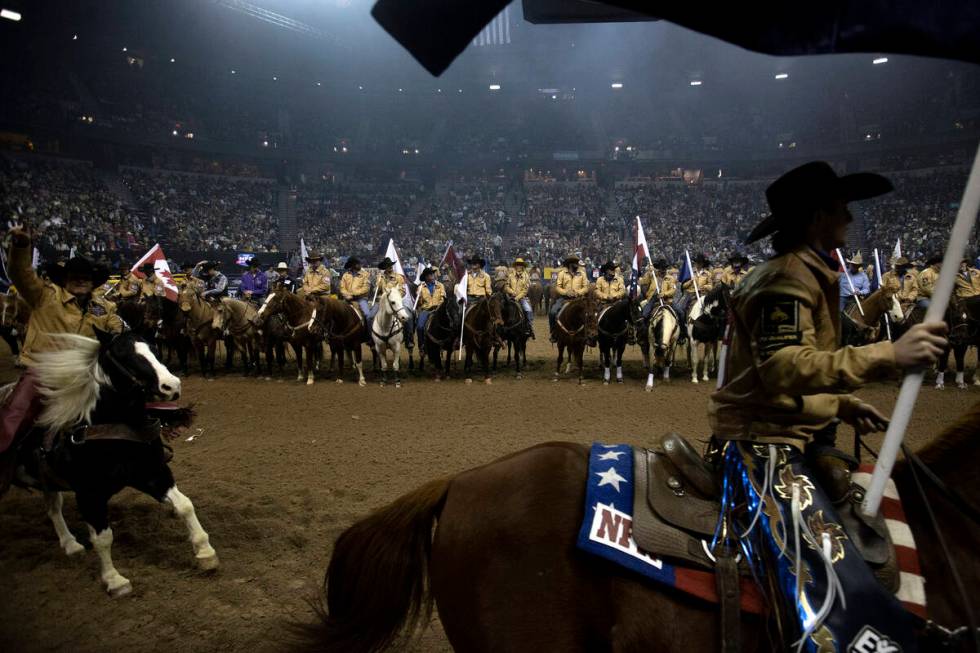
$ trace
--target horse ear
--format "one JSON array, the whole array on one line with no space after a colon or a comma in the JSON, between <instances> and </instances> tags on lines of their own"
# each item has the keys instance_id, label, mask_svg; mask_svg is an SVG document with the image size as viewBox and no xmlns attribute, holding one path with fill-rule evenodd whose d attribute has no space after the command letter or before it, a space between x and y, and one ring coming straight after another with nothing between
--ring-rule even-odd
<instances>
[{"instance_id":1,"label":"horse ear","mask_svg":"<svg viewBox=\"0 0 980 653\"><path fill-rule=\"evenodd\" d=\"M97 327L92 327L96 338L99 342L101 346L107 346L111 342L115 335L108 331L105 331Z\"/></svg>"}]
</instances>

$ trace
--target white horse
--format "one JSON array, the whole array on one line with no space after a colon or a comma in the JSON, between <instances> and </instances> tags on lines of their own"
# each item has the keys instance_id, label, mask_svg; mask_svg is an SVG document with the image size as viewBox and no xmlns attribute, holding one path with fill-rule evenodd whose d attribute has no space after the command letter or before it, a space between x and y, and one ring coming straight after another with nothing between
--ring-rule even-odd
<instances>
[{"instance_id":1,"label":"white horse","mask_svg":"<svg viewBox=\"0 0 980 653\"><path fill-rule=\"evenodd\" d=\"M717 364L717 342L708 343L695 340L694 335L694 324L705 312L705 297L702 295L693 302L688 310L684 326L687 339L687 349L689 365L691 370L691 381L695 384L699 382L698 376L699 364L702 365L701 372L701 380L709 381L709 364L708 359L710 354L713 362Z\"/></svg>"},{"instance_id":2,"label":"white horse","mask_svg":"<svg viewBox=\"0 0 980 653\"><path fill-rule=\"evenodd\" d=\"M642 350L645 366L648 370L648 374L645 391L649 392L653 390L655 374L655 367L661 367L663 380L669 380L669 371L673 363L675 347L680 333L680 326L673 308L665 305L654 309L650 316L647 341L648 346Z\"/></svg>"},{"instance_id":3,"label":"white horse","mask_svg":"<svg viewBox=\"0 0 980 653\"><path fill-rule=\"evenodd\" d=\"M395 386L399 388L401 384L399 376L400 354L405 335L403 326L412 319L411 310L404 305L404 296L400 288L394 287L385 292L379 299L379 308L372 321L372 337L380 362L382 373L381 386L385 385L388 379L388 372L387 351L392 352L393 356L392 366L394 373Z\"/></svg>"}]
</instances>

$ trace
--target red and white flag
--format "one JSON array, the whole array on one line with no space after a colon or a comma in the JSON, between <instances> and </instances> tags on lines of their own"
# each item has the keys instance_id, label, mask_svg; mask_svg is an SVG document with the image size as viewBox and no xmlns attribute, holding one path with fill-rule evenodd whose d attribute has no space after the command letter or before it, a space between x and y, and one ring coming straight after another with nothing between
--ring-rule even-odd
<instances>
[{"instance_id":1,"label":"red and white flag","mask_svg":"<svg viewBox=\"0 0 980 653\"><path fill-rule=\"evenodd\" d=\"M632 271L630 283L630 292L631 296L635 296L638 291L638 284L641 273L640 267L643 257L651 258L641 221L639 216L636 215L634 229L634 241L635 245L632 263Z\"/></svg>"},{"instance_id":2,"label":"red and white flag","mask_svg":"<svg viewBox=\"0 0 980 653\"><path fill-rule=\"evenodd\" d=\"M456 253L451 240L447 245L445 255L440 262L440 267L449 264L452 268L455 283L460 283L462 279L466 277L465 270L465 265L461 257Z\"/></svg>"},{"instance_id":3,"label":"red and white flag","mask_svg":"<svg viewBox=\"0 0 980 653\"><path fill-rule=\"evenodd\" d=\"M170 269L165 256L159 244L155 244L146 254L133 265L132 270L137 277L143 278L144 276L138 269L148 262L154 266L156 276L161 279L165 290L165 295L169 300L177 302L179 293L177 286L172 277Z\"/></svg>"}]
</instances>

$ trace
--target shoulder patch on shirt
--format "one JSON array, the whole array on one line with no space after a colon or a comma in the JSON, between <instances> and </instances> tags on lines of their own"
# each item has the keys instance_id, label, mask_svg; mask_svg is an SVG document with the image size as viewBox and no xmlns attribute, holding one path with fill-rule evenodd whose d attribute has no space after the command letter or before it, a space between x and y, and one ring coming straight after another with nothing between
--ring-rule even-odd
<instances>
[{"instance_id":1,"label":"shoulder patch on shirt","mask_svg":"<svg viewBox=\"0 0 980 653\"><path fill-rule=\"evenodd\" d=\"M758 348L760 357L765 360L781 348L802 344L802 333L799 323L799 301L794 299L780 298L773 298L763 303L758 340Z\"/></svg>"},{"instance_id":2,"label":"shoulder patch on shirt","mask_svg":"<svg viewBox=\"0 0 980 653\"><path fill-rule=\"evenodd\" d=\"M102 306L94 303L90 305L88 312L92 315L98 317L105 316L107 313L106 309Z\"/></svg>"}]
</instances>

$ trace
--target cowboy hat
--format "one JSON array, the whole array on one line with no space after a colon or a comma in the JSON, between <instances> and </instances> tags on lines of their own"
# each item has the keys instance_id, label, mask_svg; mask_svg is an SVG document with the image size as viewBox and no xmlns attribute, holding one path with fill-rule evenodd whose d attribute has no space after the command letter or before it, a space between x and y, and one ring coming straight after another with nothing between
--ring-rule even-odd
<instances>
[{"instance_id":1,"label":"cowboy hat","mask_svg":"<svg viewBox=\"0 0 980 653\"><path fill-rule=\"evenodd\" d=\"M250 268L255 267L261 267L261 264L257 257L253 257L247 261L246 266L246 267Z\"/></svg>"},{"instance_id":2,"label":"cowboy hat","mask_svg":"<svg viewBox=\"0 0 980 653\"><path fill-rule=\"evenodd\" d=\"M84 257L75 257L62 264L55 264L47 266L47 274L53 283L63 287L69 276L84 277L90 278L94 288L102 285L109 279L109 270L103 266L93 264L91 260Z\"/></svg>"},{"instance_id":3,"label":"cowboy hat","mask_svg":"<svg viewBox=\"0 0 980 653\"><path fill-rule=\"evenodd\" d=\"M202 270L206 271L219 268L219 263L216 261L206 261L202 266Z\"/></svg>"},{"instance_id":4,"label":"cowboy hat","mask_svg":"<svg viewBox=\"0 0 980 653\"><path fill-rule=\"evenodd\" d=\"M666 270L669 266L668 262L663 258L656 260L652 265L655 270Z\"/></svg>"},{"instance_id":5,"label":"cowboy hat","mask_svg":"<svg viewBox=\"0 0 980 653\"><path fill-rule=\"evenodd\" d=\"M141 265L138 271L147 276L157 273L154 264L150 263L146 263Z\"/></svg>"},{"instance_id":6,"label":"cowboy hat","mask_svg":"<svg viewBox=\"0 0 980 653\"><path fill-rule=\"evenodd\" d=\"M600 272L603 273L608 270L615 271L617 266L611 261L606 261L600 268Z\"/></svg>"},{"instance_id":7,"label":"cowboy hat","mask_svg":"<svg viewBox=\"0 0 980 653\"><path fill-rule=\"evenodd\" d=\"M566 267L574 264L578 264L580 261L579 257L575 255L571 255L565 258L562 262L562 266Z\"/></svg>"},{"instance_id":8,"label":"cowboy hat","mask_svg":"<svg viewBox=\"0 0 980 653\"><path fill-rule=\"evenodd\" d=\"M941 263L943 260L943 254L935 254L927 257L924 265L928 266Z\"/></svg>"},{"instance_id":9,"label":"cowboy hat","mask_svg":"<svg viewBox=\"0 0 980 653\"><path fill-rule=\"evenodd\" d=\"M306 261L311 262L317 260L323 260L323 256L319 253L314 251L313 252L309 252L306 258Z\"/></svg>"},{"instance_id":10,"label":"cowboy hat","mask_svg":"<svg viewBox=\"0 0 980 653\"><path fill-rule=\"evenodd\" d=\"M390 258L386 256L377 266L379 269L384 270L390 269L394 266L394 262Z\"/></svg>"},{"instance_id":11,"label":"cowboy hat","mask_svg":"<svg viewBox=\"0 0 980 653\"><path fill-rule=\"evenodd\" d=\"M344 265L344 270L349 270L356 266L361 264L361 261L356 257L352 256L347 259Z\"/></svg>"},{"instance_id":12,"label":"cowboy hat","mask_svg":"<svg viewBox=\"0 0 980 653\"><path fill-rule=\"evenodd\" d=\"M849 264L858 266L863 265L863 258L861 253L858 252L851 258L845 260Z\"/></svg>"},{"instance_id":13,"label":"cowboy hat","mask_svg":"<svg viewBox=\"0 0 980 653\"><path fill-rule=\"evenodd\" d=\"M892 265L897 268L900 267L906 267L910 265L909 261L905 256L901 256L893 259Z\"/></svg>"},{"instance_id":14,"label":"cowboy hat","mask_svg":"<svg viewBox=\"0 0 980 653\"><path fill-rule=\"evenodd\" d=\"M180 269L183 270L192 269L196 266L193 262L186 261L180 265Z\"/></svg>"},{"instance_id":15,"label":"cowboy hat","mask_svg":"<svg viewBox=\"0 0 980 653\"><path fill-rule=\"evenodd\" d=\"M276 270L284 270L288 271L288 266L286 262L279 262L276 267Z\"/></svg>"},{"instance_id":16,"label":"cowboy hat","mask_svg":"<svg viewBox=\"0 0 980 653\"><path fill-rule=\"evenodd\" d=\"M513 264L514 266L519 265L525 266L527 265L526 261L522 258L518 257L514 259Z\"/></svg>"},{"instance_id":17,"label":"cowboy hat","mask_svg":"<svg viewBox=\"0 0 980 653\"><path fill-rule=\"evenodd\" d=\"M710 265L710 260L703 254L697 254L693 260L694 263L698 263L706 267Z\"/></svg>"},{"instance_id":18,"label":"cowboy hat","mask_svg":"<svg viewBox=\"0 0 980 653\"><path fill-rule=\"evenodd\" d=\"M766 189L766 196L771 213L749 233L746 243L751 243L785 228L792 222L801 218L808 211L829 200L838 199L848 202L872 198L895 190L892 184L886 177L872 173L861 173L839 176L827 162L814 161L795 168L781 176Z\"/></svg>"},{"instance_id":19,"label":"cowboy hat","mask_svg":"<svg viewBox=\"0 0 980 653\"><path fill-rule=\"evenodd\" d=\"M425 279L426 276L431 275L435 275L437 272L435 268L427 267L422 270L420 277L421 279Z\"/></svg>"},{"instance_id":20,"label":"cowboy hat","mask_svg":"<svg viewBox=\"0 0 980 653\"><path fill-rule=\"evenodd\" d=\"M481 267L486 265L486 262L484 258L478 255L474 255L467 261L471 265L480 265Z\"/></svg>"}]
</instances>

